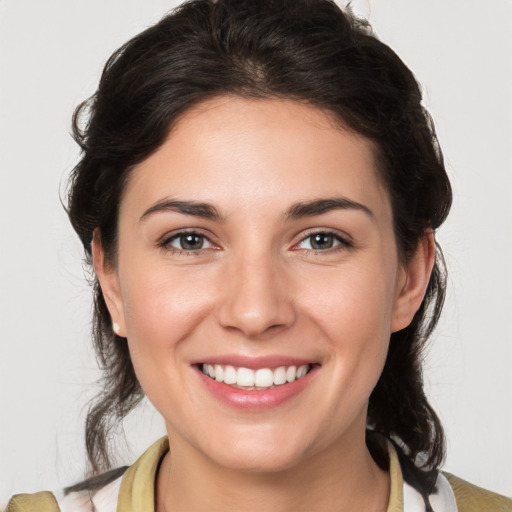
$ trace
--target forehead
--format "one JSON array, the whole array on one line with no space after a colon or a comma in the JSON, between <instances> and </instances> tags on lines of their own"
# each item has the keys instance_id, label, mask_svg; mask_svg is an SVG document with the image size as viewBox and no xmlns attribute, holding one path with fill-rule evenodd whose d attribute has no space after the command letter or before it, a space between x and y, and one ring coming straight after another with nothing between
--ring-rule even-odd
<instances>
[{"instance_id":1,"label":"forehead","mask_svg":"<svg viewBox=\"0 0 512 512\"><path fill-rule=\"evenodd\" d=\"M283 209L291 202L339 194L361 202L369 202L387 209L387 195L380 181L372 142L346 129L327 112L292 100L270 99L249 99L227 96L206 101L183 114L159 149L134 169L127 185L123 202L140 211L167 196L183 196L189 199L221 204L225 208L250 207L282 205Z\"/></svg>"}]
</instances>

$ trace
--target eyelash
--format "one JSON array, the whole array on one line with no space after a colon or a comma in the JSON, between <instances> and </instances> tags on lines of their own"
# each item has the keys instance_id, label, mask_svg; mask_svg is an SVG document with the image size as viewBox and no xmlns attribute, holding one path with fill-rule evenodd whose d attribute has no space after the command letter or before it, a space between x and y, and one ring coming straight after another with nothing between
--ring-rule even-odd
<instances>
[{"instance_id":1,"label":"eyelash","mask_svg":"<svg viewBox=\"0 0 512 512\"><path fill-rule=\"evenodd\" d=\"M323 253L332 253L343 250L352 249L354 246L350 239L339 234L338 232L330 230L316 230L308 233L303 237L301 239L299 243L294 245L296 246L301 244L307 240L310 239L316 235L322 235L332 237L334 242L338 242L338 244L333 247L322 250L320 249L303 249L316 255L320 255Z\"/></svg>"},{"instance_id":2,"label":"eyelash","mask_svg":"<svg viewBox=\"0 0 512 512\"><path fill-rule=\"evenodd\" d=\"M191 230L189 231L181 231L173 235L162 240L162 242L158 245L165 250L177 255L192 256L197 255L197 254L209 249L210 248L203 248L196 250L189 250L181 249L174 247L170 245L172 241L178 240L182 237L189 235L195 235L202 238L207 241L211 244L214 245L206 235L197 231Z\"/></svg>"},{"instance_id":3,"label":"eyelash","mask_svg":"<svg viewBox=\"0 0 512 512\"><path fill-rule=\"evenodd\" d=\"M322 253L330 253L353 248L353 243L347 238L332 230L320 230L307 233L294 247L301 244L316 235L321 235L333 237L334 242L338 242L339 244L324 250L320 249L302 249L308 252L319 255ZM192 230L190 231L181 231L173 235L162 240L158 245L163 249L178 255L182 255L191 256L196 255L211 248L204 248L193 250L180 249L172 246L170 243L187 235L195 235L202 238L211 244L214 245L206 235L197 231Z\"/></svg>"}]
</instances>

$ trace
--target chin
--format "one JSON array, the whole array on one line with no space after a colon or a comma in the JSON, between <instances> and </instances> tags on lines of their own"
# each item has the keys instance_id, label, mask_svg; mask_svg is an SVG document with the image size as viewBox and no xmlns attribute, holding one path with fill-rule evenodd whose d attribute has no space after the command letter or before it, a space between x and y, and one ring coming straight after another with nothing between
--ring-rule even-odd
<instances>
[{"instance_id":1,"label":"chin","mask_svg":"<svg viewBox=\"0 0 512 512\"><path fill-rule=\"evenodd\" d=\"M276 449L267 449L264 450L260 449L250 450L246 449L236 450L230 450L221 454L215 454L214 462L227 469L238 472L251 473L274 473L284 471L293 467L299 463L301 459L301 454L286 452L284 454L282 450Z\"/></svg>"},{"instance_id":2,"label":"chin","mask_svg":"<svg viewBox=\"0 0 512 512\"><path fill-rule=\"evenodd\" d=\"M250 435L247 431L243 434L229 436L229 439L220 439L209 443L202 451L209 458L215 463L227 469L240 472L269 473L284 471L300 463L306 455L305 447L309 444L306 439L301 440L287 434L281 430L272 435Z\"/></svg>"}]
</instances>

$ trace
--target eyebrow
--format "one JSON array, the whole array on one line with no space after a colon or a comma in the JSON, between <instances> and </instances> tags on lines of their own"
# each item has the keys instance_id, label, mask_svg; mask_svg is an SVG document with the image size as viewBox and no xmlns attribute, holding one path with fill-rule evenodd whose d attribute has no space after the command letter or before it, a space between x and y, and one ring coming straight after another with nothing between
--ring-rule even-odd
<instances>
[{"instance_id":1,"label":"eyebrow","mask_svg":"<svg viewBox=\"0 0 512 512\"><path fill-rule=\"evenodd\" d=\"M226 220L213 205L202 202L166 199L156 203L145 211L139 219L141 221L145 220L149 216L158 212L173 211L179 213L198 217L219 222L223 222Z\"/></svg>"},{"instance_id":2,"label":"eyebrow","mask_svg":"<svg viewBox=\"0 0 512 512\"><path fill-rule=\"evenodd\" d=\"M331 198L319 199L311 201L299 202L291 206L285 214L285 220L293 220L301 218L319 215L335 210L355 210L360 211L368 215L373 220L375 220L375 215L368 207L360 203L344 197L335 197Z\"/></svg>"},{"instance_id":3,"label":"eyebrow","mask_svg":"<svg viewBox=\"0 0 512 512\"><path fill-rule=\"evenodd\" d=\"M335 210L356 210L367 214L372 220L376 219L374 213L365 205L344 197L334 197L294 203L284 214L284 220L295 220L306 217L310 217L323 214ZM153 205L144 212L140 218L140 222L153 214L160 212L171 211L179 213L198 217L223 223L226 219L220 213L216 207L208 203L183 200L164 199Z\"/></svg>"}]
</instances>

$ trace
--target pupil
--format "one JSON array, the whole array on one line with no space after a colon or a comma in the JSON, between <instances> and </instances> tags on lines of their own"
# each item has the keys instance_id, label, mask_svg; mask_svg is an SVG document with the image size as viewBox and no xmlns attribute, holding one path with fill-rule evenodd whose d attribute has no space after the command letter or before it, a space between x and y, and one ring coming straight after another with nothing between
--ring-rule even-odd
<instances>
[{"instance_id":1,"label":"pupil","mask_svg":"<svg viewBox=\"0 0 512 512\"><path fill-rule=\"evenodd\" d=\"M183 236L182 236L180 241L183 249L190 250L196 249L201 249L203 244L203 238L201 235L193 234L188 234Z\"/></svg>"},{"instance_id":2,"label":"pupil","mask_svg":"<svg viewBox=\"0 0 512 512\"><path fill-rule=\"evenodd\" d=\"M328 234L321 233L313 235L311 244L314 249L327 249L333 247L333 236Z\"/></svg>"}]
</instances>

